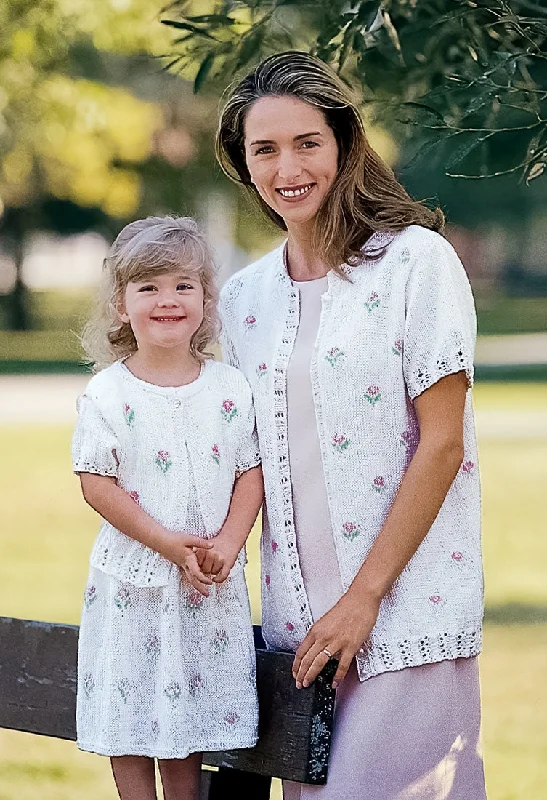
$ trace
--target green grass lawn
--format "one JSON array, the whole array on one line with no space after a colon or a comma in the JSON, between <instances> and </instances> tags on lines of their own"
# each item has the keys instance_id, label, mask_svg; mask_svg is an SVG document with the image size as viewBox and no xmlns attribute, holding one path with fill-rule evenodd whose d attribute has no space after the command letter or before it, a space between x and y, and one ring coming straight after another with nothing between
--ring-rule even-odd
<instances>
[{"instance_id":1,"label":"green grass lawn","mask_svg":"<svg viewBox=\"0 0 547 800\"><path fill-rule=\"evenodd\" d=\"M545 492L547 485L547 438L514 439L506 437L480 441L482 482L487 614L484 651L481 661L483 693L484 747L489 800L545 800L547 780L547 589L547 537L545 533ZM97 518L80 497L78 481L70 472L70 427L30 425L10 428L0 426L2 506L2 536L0 540L0 615L77 623L90 546L97 530ZM0 729L0 800L110 800L115 798L107 761L78 751L74 744ZM547 409L547 384L507 385L484 384L474 390L477 410L518 411ZM254 618L259 620L258 536L255 530L250 544L248 574Z\"/></svg>"}]
</instances>

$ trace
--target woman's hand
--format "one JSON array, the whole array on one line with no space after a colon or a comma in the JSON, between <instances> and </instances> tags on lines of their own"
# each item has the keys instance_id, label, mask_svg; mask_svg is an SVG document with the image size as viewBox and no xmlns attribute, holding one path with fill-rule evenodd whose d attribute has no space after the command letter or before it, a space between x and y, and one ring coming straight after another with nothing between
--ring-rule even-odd
<instances>
[{"instance_id":1,"label":"woman's hand","mask_svg":"<svg viewBox=\"0 0 547 800\"><path fill-rule=\"evenodd\" d=\"M329 611L312 626L296 653L292 671L298 688L307 687L314 681L331 657L336 657L339 662L333 681L333 688L337 688L347 673L353 659L369 637L378 615L381 600L374 598L358 599L352 592L351 587L330 611Z\"/></svg>"}]
</instances>

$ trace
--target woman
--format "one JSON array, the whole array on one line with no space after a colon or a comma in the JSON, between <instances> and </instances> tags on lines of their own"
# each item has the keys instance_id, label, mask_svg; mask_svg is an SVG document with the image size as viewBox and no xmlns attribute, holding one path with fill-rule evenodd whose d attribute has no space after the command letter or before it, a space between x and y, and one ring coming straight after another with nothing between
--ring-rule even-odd
<instances>
[{"instance_id":1,"label":"woman","mask_svg":"<svg viewBox=\"0 0 547 800\"><path fill-rule=\"evenodd\" d=\"M480 800L486 796L479 745L480 709L477 655L481 648L482 593L479 478L470 392L476 324L471 289L457 255L441 234L443 215L412 200L367 142L360 117L343 84L323 63L303 53L289 52L267 58L232 91L221 116L216 150L223 169L248 189L268 217L288 234L284 244L230 279L221 293L225 358L241 368L253 386L266 489L262 551L264 636L270 647L296 651L293 672L298 687L308 687L332 656L339 662L333 685L338 688L328 782L324 788L285 783L285 798L400 800L408 798Z\"/></svg>"}]
</instances>

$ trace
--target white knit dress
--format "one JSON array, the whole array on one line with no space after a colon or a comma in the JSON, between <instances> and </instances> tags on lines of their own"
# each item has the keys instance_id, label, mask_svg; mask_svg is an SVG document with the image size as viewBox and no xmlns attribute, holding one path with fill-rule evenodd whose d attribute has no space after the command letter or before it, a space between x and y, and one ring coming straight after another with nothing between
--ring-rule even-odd
<instances>
[{"instance_id":1,"label":"white knit dress","mask_svg":"<svg viewBox=\"0 0 547 800\"><path fill-rule=\"evenodd\" d=\"M225 584L213 586L207 599L190 586L181 570L104 523L93 550L80 627L78 662L77 734L79 749L110 756L136 755L179 760L192 753L254 746L257 735L257 701L255 683L255 655L242 552ZM139 380L120 362L94 377L80 402L78 423L73 441L74 471L116 476L119 484L150 513L172 529L207 537L216 533L206 528L200 503L205 479L212 480L232 450L232 465L242 470L259 464L250 413L242 413L251 393L240 391L242 379L235 370L210 361L197 380L186 386L161 388ZM195 410L216 404L215 391L220 401L217 428ZM196 466L196 443L202 441L207 471Z\"/></svg>"}]
</instances>

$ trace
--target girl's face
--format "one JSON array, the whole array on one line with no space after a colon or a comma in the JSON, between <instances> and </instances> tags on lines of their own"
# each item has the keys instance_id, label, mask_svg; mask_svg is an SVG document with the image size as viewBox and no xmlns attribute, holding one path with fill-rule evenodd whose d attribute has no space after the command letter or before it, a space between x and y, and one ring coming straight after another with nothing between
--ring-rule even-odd
<instances>
[{"instance_id":1,"label":"girl's face","mask_svg":"<svg viewBox=\"0 0 547 800\"><path fill-rule=\"evenodd\" d=\"M131 325L139 350L158 348L178 348L189 352L191 338L203 322L204 293L199 277L186 275L183 269L179 271L160 274L142 281L130 282L125 289L118 311L121 321Z\"/></svg>"},{"instance_id":2,"label":"girl's face","mask_svg":"<svg viewBox=\"0 0 547 800\"><path fill-rule=\"evenodd\" d=\"M327 123L322 111L295 97L262 97L254 103L247 114L245 122L245 157L252 181L263 200L278 214L283 218L288 228L308 223L313 220L338 171L338 146L333 132Z\"/></svg>"}]
</instances>

